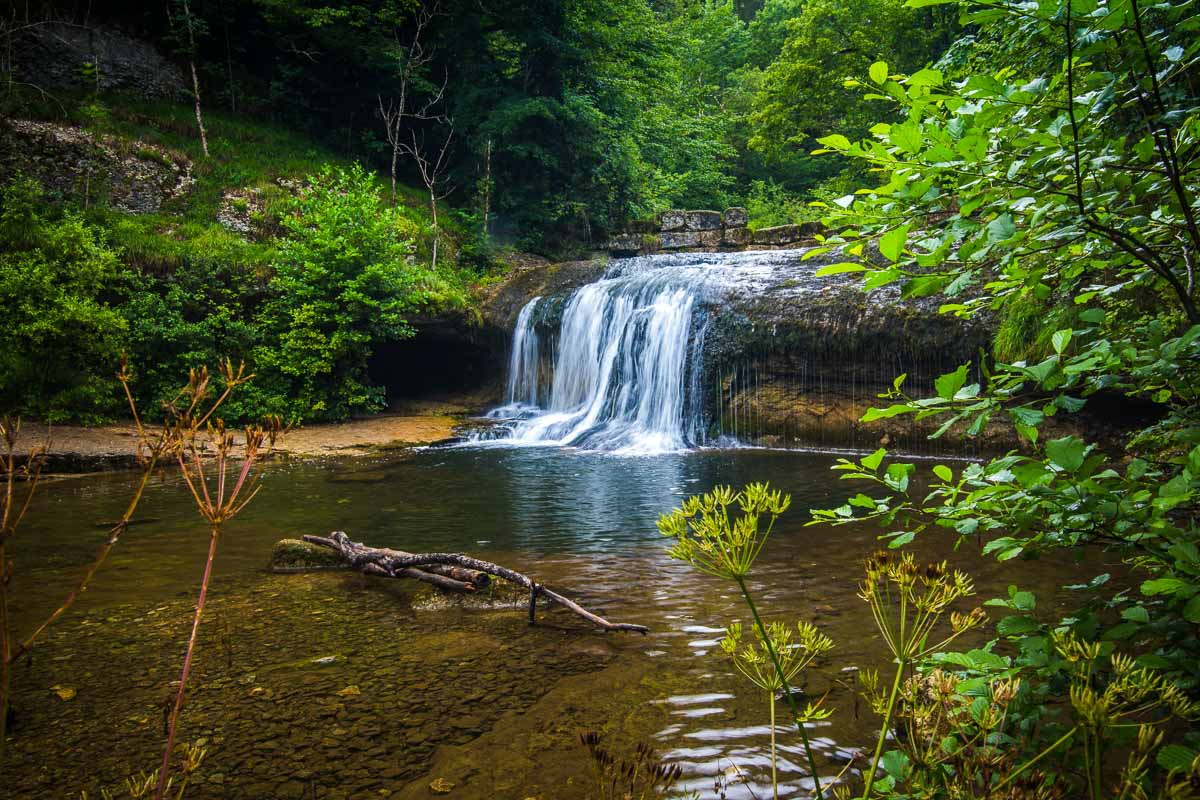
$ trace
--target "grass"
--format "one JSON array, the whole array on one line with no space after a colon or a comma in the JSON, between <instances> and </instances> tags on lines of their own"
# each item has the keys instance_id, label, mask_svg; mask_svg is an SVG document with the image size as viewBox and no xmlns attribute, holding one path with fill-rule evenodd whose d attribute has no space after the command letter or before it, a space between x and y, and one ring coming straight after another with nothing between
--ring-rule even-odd
<instances>
[{"instance_id":1,"label":"grass","mask_svg":"<svg viewBox=\"0 0 1200 800\"><path fill-rule=\"evenodd\" d=\"M108 229L111 243L122 250L125 261L144 270L168 271L197 258L215 258L248 267L268 270L276 247L271 236L251 241L219 224L217 217L228 191L253 192L264 207L263 219L269 229L272 215L289 193L278 180L301 180L329 166L347 166L355 159L281 125L210 109L205 114L210 156L202 153L192 104L154 101L116 94L97 99L80 96L53 107L25 106L24 114L80 125L92 133L113 136L122 151L161 163L191 161L194 183L182 197L171 199L156 213L134 215L101 206L88 209L88 219ZM416 257L428 261L432 242L428 196L423 188L399 184L398 202L417 233ZM439 207L443 233L439 256L446 256L447 270L456 272L455 256L469 234L444 205ZM244 211L247 200L236 196L230 204ZM387 192L387 176L381 176L381 184Z\"/></svg>"}]
</instances>

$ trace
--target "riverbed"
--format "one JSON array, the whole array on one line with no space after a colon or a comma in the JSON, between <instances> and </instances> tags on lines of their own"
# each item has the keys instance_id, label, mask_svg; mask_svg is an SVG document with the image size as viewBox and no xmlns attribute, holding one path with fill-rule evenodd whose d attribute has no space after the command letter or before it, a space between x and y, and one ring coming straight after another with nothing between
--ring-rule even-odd
<instances>
[{"instance_id":1,"label":"riverbed","mask_svg":"<svg viewBox=\"0 0 1200 800\"><path fill-rule=\"evenodd\" d=\"M804 689L837 711L814 731L822 775L829 778L870 741L876 720L855 696L855 672L888 664L867 607L856 596L861 562L878 544L874 527L806 527L807 508L837 505L859 488L835 479L833 455L751 449L701 450L635 458L549 447L439 447L376 457L269 463L262 492L223 537L179 738L204 744L209 752L187 793L188 798L429 798L436 788L457 799L591 797L595 772L578 735L595 730L618 756L644 742L684 770L678 789L713 798L721 781L729 798L770 796L766 697L736 675L717 644L727 623L747 617L734 588L668 558L654 519L686 497L720 484L764 480L792 495L792 508L779 522L753 574L752 588L769 618L814 620L836 643L830 657L809 670ZM132 526L75 610L53 627L13 676L15 719L0 775L0 797L28 798L92 797L157 764L163 737L164 704L174 692L208 538L176 471L164 470L156 476ZM277 575L262 570L277 539L344 529L355 540L414 551L465 551L525 572L613 620L643 623L651 634L602 634L562 611L544 610L530 627L522 609L446 607L417 586L341 572ZM118 517L137 475L115 471L45 485L14 543L13 617L18 635L54 608L103 539L102 523ZM921 558L946 558L972 570L983 600L1015 582L1038 592L1041 613L1052 617L1071 575L1104 571L1102 554L1083 567L1059 559L997 564L969 543L955 553L953 539L931 537L915 543ZM780 778L787 796L808 785L795 736L781 726Z\"/></svg>"}]
</instances>

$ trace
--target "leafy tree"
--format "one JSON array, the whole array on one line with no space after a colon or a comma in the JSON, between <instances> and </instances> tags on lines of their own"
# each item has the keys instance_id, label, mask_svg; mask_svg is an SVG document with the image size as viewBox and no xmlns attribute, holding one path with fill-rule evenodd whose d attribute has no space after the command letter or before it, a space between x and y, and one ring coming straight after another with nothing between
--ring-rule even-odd
<instances>
[{"instance_id":1,"label":"leafy tree","mask_svg":"<svg viewBox=\"0 0 1200 800\"><path fill-rule=\"evenodd\" d=\"M270 295L258 315L259 341L253 352L254 366L260 377L254 399L268 412L306 419L342 419L354 413L377 410L383 403L383 389L370 383L366 364L376 344L413 335L406 316L433 298L444 283L412 258L415 226L382 198L376 178L357 165L349 169L331 169L310 180L283 219L284 230L268 291Z\"/></svg>"},{"instance_id":2,"label":"leafy tree","mask_svg":"<svg viewBox=\"0 0 1200 800\"><path fill-rule=\"evenodd\" d=\"M787 35L777 57L765 67L753 99L751 122L753 130L747 146L775 159L797 149L811 147L816 137L835 131L851 137L863 135L874 118L871 105L843 83L846 78L864 73L871 62L886 58L903 69L914 69L934 60L949 43L957 28L953 16L929 9L914 10L895 0L813 0L804 4L800 16L785 18ZM812 163L792 166L797 173L790 188L808 188L840 168L834 162Z\"/></svg>"},{"instance_id":3,"label":"leafy tree","mask_svg":"<svg viewBox=\"0 0 1200 800\"><path fill-rule=\"evenodd\" d=\"M49 421L76 419L95 422L113 411L117 400L115 376L125 331L124 319L104 301L104 291L118 271L116 253L105 245L102 235L75 215L48 215L41 189L34 180L19 178L0 189L0 304L6 310L0 333L0 402L8 410L32 414Z\"/></svg>"},{"instance_id":4,"label":"leafy tree","mask_svg":"<svg viewBox=\"0 0 1200 800\"><path fill-rule=\"evenodd\" d=\"M1193 720L1200 679L1194 626L1200 622L1200 537L1196 502L1200 487L1200 320L1195 273L1200 241L1196 220L1200 157L1195 68L1200 20L1188 4L1141 5L1137 0L1056 0L1038 4L986 2L966 4L965 22L978 26L993 67L987 72L969 70L955 81L931 68L904 75L882 61L864 67L856 82L890 109L864 142L833 133L820 144L867 166L879 180L840 200L833 220L852 229L829 241L851 259L825 270L861 273L868 288L898 283L907 297L945 294L943 312L965 316L995 312L1049 346L1027 345L1028 360L983 361L981 382L973 382L968 364L938 379L934 397L909 397L899 376L889 406L869 411L865 419L942 416L947 432L980 433L990 425L1010 425L1024 441L1023 449L959 469L937 464L929 491L916 492L916 464L888 460L886 450L835 467L868 487L842 508L815 512L818 522L876 518L888 525L893 548L940 531L968 540L983 537L983 552L1006 562L1059 548L1106 547L1126 560L1141 584L1110 590L1108 573L1078 587L1082 598L1066 619L1037 618L1033 596L1019 592L993 603L1011 611L997 628L1012 655L948 654L941 659L981 686L1001 677L1023 679L1024 737L1009 744L1037 762L1039 781L1059 783L1067 795L1102 798L1119 748L1133 747L1143 765L1122 775L1127 797L1184 789L1198 745L1195 735L1164 737L1116 720L1132 710L1122 699L1135 690L1159 698L1178 716ZM1157 412L1122 441L1123 455L1079 434L1044 434L1048 418L1076 413L1098 397L1116 394L1157 406ZM1050 707L1050 696L1070 684L1068 708ZM1026 772L1024 766L990 788L996 791ZM1030 306L1053 309L1038 321L1029 319Z\"/></svg>"}]
</instances>

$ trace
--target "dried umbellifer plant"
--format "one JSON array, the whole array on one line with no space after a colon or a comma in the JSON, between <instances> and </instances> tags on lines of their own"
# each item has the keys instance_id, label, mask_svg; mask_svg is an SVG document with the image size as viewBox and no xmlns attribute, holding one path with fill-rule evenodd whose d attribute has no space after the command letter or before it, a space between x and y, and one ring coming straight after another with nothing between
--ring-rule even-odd
<instances>
[{"instance_id":1,"label":"dried umbellifer plant","mask_svg":"<svg viewBox=\"0 0 1200 800\"><path fill-rule=\"evenodd\" d=\"M261 489L259 465L272 451L285 428L279 417L268 417L262 424L245 427L238 436L213 414L213 409L200 413L210 395L210 378L206 369L192 370L188 386L179 405L168 407L174 432L172 437L173 451L198 512L209 528L209 547L175 701L169 717L167 739L157 777L156 800L164 798L170 782L171 757L211 578L216 549L225 525L245 509ZM246 375L244 363L235 370L228 360L222 366L222 378L225 388L221 401L235 388L250 381L254 375ZM212 460L206 467L205 458Z\"/></svg>"},{"instance_id":2,"label":"dried umbellifer plant","mask_svg":"<svg viewBox=\"0 0 1200 800\"><path fill-rule=\"evenodd\" d=\"M597 799L602 800L648 800L652 798L665 797L682 776L682 768L677 764L668 764L660 760L654 750L644 743L638 742L631 757L619 759L603 746L599 732L589 731L580 735L580 741L588 751L596 776Z\"/></svg>"}]
</instances>

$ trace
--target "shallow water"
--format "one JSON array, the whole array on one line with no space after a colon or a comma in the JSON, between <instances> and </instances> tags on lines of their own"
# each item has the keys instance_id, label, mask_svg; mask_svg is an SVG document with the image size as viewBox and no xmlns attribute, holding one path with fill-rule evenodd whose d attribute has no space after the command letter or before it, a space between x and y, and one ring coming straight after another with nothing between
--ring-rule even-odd
<instances>
[{"instance_id":1,"label":"shallow water","mask_svg":"<svg viewBox=\"0 0 1200 800\"><path fill-rule=\"evenodd\" d=\"M435 778L454 783L451 798L588 797L593 773L577 735L595 729L618 754L645 740L685 771L679 788L712 797L714 775L732 775L728 797L769 796L766 699L735 675L716 645L727 622L746 616L733 588L668 559L653 520L684 498L716 484L766 480L794 497L755 570L752 584L767 616L815 620L837 643L829 660L810 671L806 688L838 711L815 732L823 775L834 775L847 752L868 745L873 720L853 699L853 668L886 665L868 610L855 595L861 560L876 546L874 529L805 527L807 507L837 505L851 492L830 473L831 455L763 450L713 450L634 458L553 448L443 448L396 459L269 465L262 493L221 541L210 608L181 729L183 740L204 739L211 750L188 797L428 797ZM155 764L162 739L162 708L179 668L207 540L176 472L158 475L138 514L156 520L130 529L73 614L58 623L14 676L16 723L0 773L0 797L90 797ZM261 572L275 540L336 529L360 541L414 551L466 551L526 572L615 621L642 622L653 629L649 636L594 633L572 616L549 610L530 628L520 610L427 609L414 586L338 572L275 576ZM105 535L94 523L117 518L136 476L111 473L48 484L14 543L14 620L19 632L53 608ZM1049 615L1058 586L1095 569L1046 560L998 566L969 545L956 555L949 539L919 542L922 557L945 557L970 568L984 598L1015 582L1037 591ZM780 777L791 793L805 783L796 736L781 727ZM75 688L73 700L58 699L54 686Z\"/></svg>"}]
</instances>

